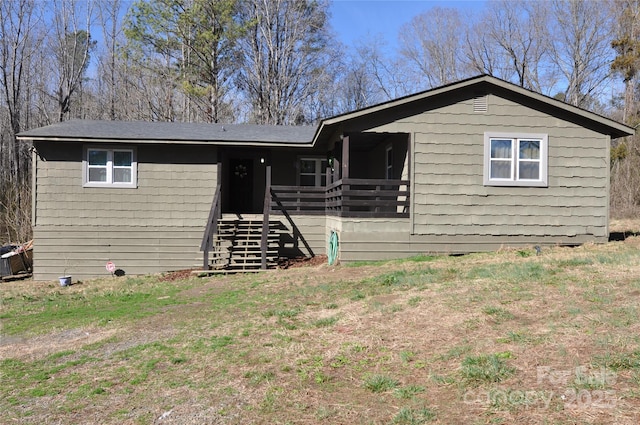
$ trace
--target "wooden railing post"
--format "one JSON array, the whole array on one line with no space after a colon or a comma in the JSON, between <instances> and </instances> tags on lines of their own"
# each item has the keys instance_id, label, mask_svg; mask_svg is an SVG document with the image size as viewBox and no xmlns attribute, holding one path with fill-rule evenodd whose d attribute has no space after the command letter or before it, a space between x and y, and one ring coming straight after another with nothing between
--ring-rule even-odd
<instances>
[{"instance_id":1,"label":"wooden railing post","mask_svg":"<svg viewBox=\"0 0 640 425\"><path fill-rule=\"evenodd\" d=\"M325 194L324 192L325 200L325 208L324 206L325 215L329 210L329 209L327 205L329 196L330 196L329 191L329 186L330 186L332 182L332 178L331 167L327 165L326 170L326 177L324 189L325 189Z\"/></svg>"},{"instance_id":2,"label":"wooden railing post","mask_svg":"<svg viewBox=\"0 0 640 425\"><path fill-rule=\"evenodd\" d=\"M270 218L271 202L271 165L266 165L265 188L265 193L263 211L263 219L261 241L261 269L267 269L266 261L268 245L269 222Z\"/></svg>"},{"instance_id":3,"label":"wooden railing post","mask_svg":"<svg viewBox=\"0 0 640 425\"><path fill-rule=\"evenodd\" d=\"M340 200L340 216L346 213L348 214L350 210L350 203L351 197L349 193L351 186L349 178L343 178L341 188L339 192Z\"/></svg>"},{"instance_id":4,"label":"wooden railing post","mask_svg":"<svg viewBox=\"0 0 640 425\"><path fill-rule=\"evenodd\" d=\"M207 246L203 251L203 270L210 270L209 257L209 252L208 243Z\"/></svg>"}]
</instances>

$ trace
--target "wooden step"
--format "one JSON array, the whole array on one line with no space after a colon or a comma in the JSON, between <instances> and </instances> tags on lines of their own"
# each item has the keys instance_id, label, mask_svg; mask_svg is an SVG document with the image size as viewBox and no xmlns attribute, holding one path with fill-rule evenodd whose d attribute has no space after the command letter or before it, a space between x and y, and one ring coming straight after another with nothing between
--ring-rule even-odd
<instances>
[{"instance_id":1,"label":"wooden step","mask_svg":"<svg viewBox=\"0 0 640 425\"><path fill-rule=\"evenodd\" d=\"M263 220L230 218L219 220L218 224L217 233L214 237L213 250L210 254L210 262L212 269L235 270L239 271L260 269L262 264L262 253L261 249L263 225ZM277 264L282 230L287 229L279 220L270 221L267 236L267 243L266 262L269 267Z\"/></svg>"}]
</instances>

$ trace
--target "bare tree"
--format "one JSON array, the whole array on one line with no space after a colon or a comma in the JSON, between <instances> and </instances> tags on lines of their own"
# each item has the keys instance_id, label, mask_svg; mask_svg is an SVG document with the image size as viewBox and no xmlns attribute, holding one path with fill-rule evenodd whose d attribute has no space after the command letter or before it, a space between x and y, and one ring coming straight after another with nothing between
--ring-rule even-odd
<instances>
[{"instance_id":1,"label":"bare tree","mask_svg":"<svg viewBox=\"0 0 640 425\"><path fill-rule=\"evenodd\" d=\"M89 64L91 50L95 47L95 42L91 38L90 32L93 18L93 0L87 0L82 4L86 6L84 12L79 9L79 3L72 0L55 0L53 4L53 32L50 44L56 65L53 69L57 72L53 96L57 99L59 110L59 121L63 121L70 113L73 96L82 88L83 79Z\"/></svg>"},{"instance_id":2,"label":"bare tree","mask_svg":"<svg viewBox=\"0 0 640 425\"><path fill-rule=\"evenodd\" d=\"M10 181L21 180L25 168L20 153L15 137L23 128L23 116L27 100L25 96L26 87L29 75L29 67L38 48L39 39L36 32L39 20L37 15L36 4L35 0L22 0L14 2L0 2L0 82L2 86L2 100L8 116L8 133L3 132L2 155L2 170L9 170L9 173L3 172Z\"/></svg>"},{"instance_id":3,"label":"bare tree","mask_svg":"<svg viewBox=\"0 0 640 425\"><path fill-rule=\"evenodd\" d=\"M327 73L327 80L326 89L318 92L316 117L319 119L363 108L379 102L380 94L371 72L361 56L356 53L344 54L348 50L347 46L342 45L334 50L336 53L330 62L331 72Z\"/></svg>"},{"instance_id":4,"label":"bare tree","mask_svg":"<svg viewBox=\"0 0 640 425\"><path fill-rule=\"evenodd\" d=\"M368 38L356 46L356 53L357 61L367 70L368 78L372 87L371 94L373 103L394 99L425 88L407 75L407 67L403 65L404 59L392 56L387 53L387 45L380 35Z\"/></svg>"},{"instance_id":5,"label":"bare tree","mask_svg":"<svg viewBox=\"0 0 640 425\"><path fill-rule=\"evenodd\" d=\"M457 9L435 7L422 14L416 16L407 24L402 27L399 35L400 49L400 56L406 60L408 70L417 81L426 81L428 87L438 86L459 80L464 75L462 71L460 53L462 49L463 40L461 31L462 23L461 16Z\"/></svg>"},{"instance_id":6,"label":"bare tree","mask_svg":"<svg viewBox=\"0 0 640 425\"><path fill-rule=\"evenodd\" d=\"M372 76L364 63L352 59L344 73L341 81L342 103L341 108L343 112L360 109L375 103L378 101L378 91L375 86Z\"/></svg>"},{"instance_id":7,"label":"bare tree","mask_svg":"<svg viewBox=\"0 0 640 425\"><path fill-rule=\"evenodd\" d=\"M610 193L611 213L613 217L623 218L636 216L640 215L640 136L636 136L628 137L618 143L612 151L616 155L612 155L611 172L611 186Z\"/></svg>"},{"instance_id":8,"label":"bare tree","mask_svg":"<svg viewBox=\"0 0 640 425\"><path fill-rule=\"evenodd\" d=\"M487 23L482 19L474 23L464 31L465 42L463 48L466 65L472 74L487 74L505 80L509 80L512 74L507 66L505 66L505 60L501 59L503 55L500 51L500 47L490 35L487 31Z\"/></svg>"},{"instance_id":9,"label":"bare tree","mask_svg":"<svg viewBox=\"0 0 640 425\"><path fill-rule=\"evenodd\" d=\"M0 82L2 90L0 97L0 115L3 130L0 136L0 220L3 224L0 229L0 239L18 240L27 238L31 233L29 217L30 209L30 201L28 180L30 167L29 145L16 141L16 134L25 128L25 123L28 119L30 104L29 88L31 71L35 66L35 58L40 47L41 37L38 31L40 24L40 16L37 2L33 0L0 1Z\"/></svg>"},{"instance_id":10,"label":"bare tree","mask_svg":"<svg viewBox=\"0 0 640 425\"><path fill-rule=\"evenodd\" d=\"M329 57L327 53L330 36L326 29L328 3L305 0L248 0L243 2L242 20L250 24L246 35L241 40L241 64L238 79L239 86L246 96L253 112L252 120L258 123L269 124L291 124L308 121L306 103L315 91L324 89L316 84L324 80L317 77L322 74Z\"/></svg>"},{"instance_id":11,"label":"bare tree","mask_svg":"<svg viewBox=\"0 0 640 425\"><path fill-rule=\"evenodd\" d=\"M612 21L608 9L598 2L578 0L552 0L551 5L552 14L555 18L551 27L547 45L550 60L560 72L567 85L564 95L564 100L576 106L588 108L604 91L611 72L610 65L612 58L611 42L612 38Z\"/></svg>"},{"instance_id":12,"label":"bare tree","mask_svg":"<svg viewBox=\"0 0 640 425\"><path fill-rule=\"evenodd\" d=\"M546 36L545 25L548 18L545 11L545 6L543 2L530 2L519 0L502 0L490 2L488 8L481 18L469 31L466 36L467 45L466 54L470 68L479 72L488 74L511 81L523 87L542 92L545 85L542 81L545 77L545 58L544 41Z\"/></svg>"},{"instance_id":13,"label":"bare tree","mask_svg":"<svg viewBox=\"0 0 640 425\"><path fill-rule=\"evenodd\" d=\"M120 74L121 63L118 53L118 46L122 44L122 40L124 35L122 24L122 11L123 5L122 0L100 0L98 4L98 14L104 47L99 58L98 69L99 69L98 94L102 101L98 103L106 110L99 116L105 116L110 120L114 120L122 117L122 110L121 106L124 100L124 96L119 95L125 90L119 90L124 82Z\"/></svg>"}]
</instances>

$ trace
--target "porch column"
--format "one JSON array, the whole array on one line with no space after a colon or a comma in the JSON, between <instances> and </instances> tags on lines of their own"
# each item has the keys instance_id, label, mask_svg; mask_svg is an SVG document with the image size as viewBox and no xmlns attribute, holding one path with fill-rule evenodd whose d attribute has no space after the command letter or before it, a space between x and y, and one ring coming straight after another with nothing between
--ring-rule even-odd
<instances>
[{"instance_id":1,"label":"porch column","mask_svg":"<svg viewBox=\"0 0 640 425\"><path fill-rule=\"evenodd\" d=\"M348 196L345 196L344 193L349 191L350 187L348 182L349 174L349 153L350 149L349 136L343 134L342 139L342 187L341 208L339 208L339 215L348 215L349 209L349 200Z\"/></svg>"},{"instance_id":2,"label":"porch column","mask_svg":"<svg viewBox=\"0 0 640 425\"><path fill-rule=\"evenodd\" d=\"M406 166L406 176L401 176L401 179L409 181L406 187L406 191L410 194L404 198L410 203L403 208L399 208L397 212L406 213L410 213L412 183L411 174L411 170L412 152L411 147L412 133L407 133L407 143Z\"/></svg>"},{"instance_id":3,"label":"porch column","mask_svg":"<svg viewBox=\"0 0 640 425\"><path fill-rule=\"evenodd\" d=\"M265 195L264 199L262 228L261 241L260 248L261 246L261 269L266 269L268 242L269 226L271 203L271 165L267 165L266 170Z\"/></svg>"},{"instance_id":4,"label":"porch column","mask_svg":"<svg viewBox=\"0 0 640 425\"><path fill-rule=\"evenodd\" d=\"M412 156L411 147L411 133L408 133L407 136L407 174L408 176L407 180L410 180L411 172L411 154Z\"/></svg>"},{"instance_id":5,"label":"porch column","mask_svg":"<svg viewBox=\"0 0 640 425\"><path fill-rule=\"evenodd\" d=\"M349 149L350 151L349 142L349 136L342 135L342 140L342 179L349 179Z\"/></svg>"}]
</instances>

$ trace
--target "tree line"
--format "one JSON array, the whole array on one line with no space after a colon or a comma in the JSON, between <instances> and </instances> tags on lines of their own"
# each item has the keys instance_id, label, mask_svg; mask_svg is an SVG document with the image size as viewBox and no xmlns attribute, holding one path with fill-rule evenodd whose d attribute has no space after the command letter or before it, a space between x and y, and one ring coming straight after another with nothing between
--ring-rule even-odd
<instances>
[{"instance_id":1,"label":"tree line","mask_svg":"<svg viewBox=\"0 0 640 425\"><path fill-rule=\"evenodd\" d=\"M635 126L638 120L638 69L640 65L640 0L611 0L489 1L476 13L450 8L432 8L412 18L399 31L397 49L390 51L384 40L372 35L350 47L340 44L330 26L330 3L322 0L50 0L4 0L0 6L0 242L27 240L30 236L31 146L16 141L17 132L70 119L85 119L278 124L285 125L316 124L319 119L480 74L487 74ZM636 138L628 138L612 146L612 213L620 216L637 214L640 209L640 150Z\"/></svg>"}]
</instances>

